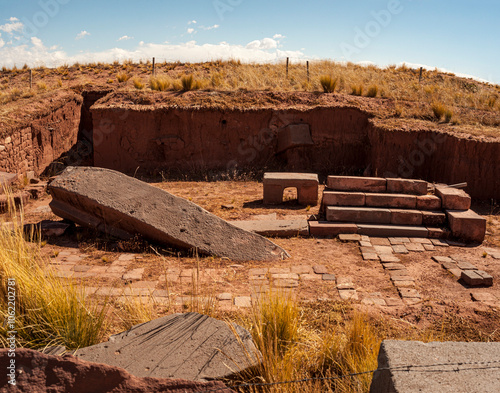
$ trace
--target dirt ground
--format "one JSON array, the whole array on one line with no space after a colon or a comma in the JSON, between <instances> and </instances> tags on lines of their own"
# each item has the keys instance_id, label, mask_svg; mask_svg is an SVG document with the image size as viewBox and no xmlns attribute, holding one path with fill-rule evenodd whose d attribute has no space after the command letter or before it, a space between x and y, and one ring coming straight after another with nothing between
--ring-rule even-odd
<instances>
[{"instance_id":1,"label":"dirt ground","mask_svg":"<svg viewBox=\"0 0 500 393\"><path fill-rule=\"evenodd\" d=\"M257 281L252 281L253 268L274 268L283 273L302 270L312 273L311 268L320 265L336 277L351 278L359 300L348 301L356 309L362 310L383 321L396 322L406 329L418 331L440 323L460 329L470 329L475 333L463 337L471 339L500 339L497 331L500 320L500 293L498 282L500 275L500 260L492 258L491 253L500 252L500 208L494 205L476 204L473 208L487 218L487 237L482 245L461 247L435 247L435 251L413 252L398 256L415 281L415 287L422 296L421 302L410 304L401 303L397 290L379 261L363 261L358 243L352 242L343 243L337 239L320 239L295 237L287 239L271 239L290 253L291 258L275 263L258 262L238 263L214 257L200 257L181 251L150 244L139 238L127 241L120 241L81 227L70 227L64 235L43 239L42 253L62 277L72 277L92 295L105 288L123 289L130 288L136 295L158 294L181 301L191 296L210 296L222 299L221 294L230 294L231 301L221 301L229 311L255 296ZM262 205L262 183L254 181L220 182L161 182L154 185L180 197L188 199L220 217L229 220L264 219L275 213L277 219L296 218L307 218L319 215L319 206L310 207L298 206L294 190L285 190L284 204L271 207ZM431 259L434 256L450 256L459 255L494 277L494 285L490 287L469 288ZM319 301L341 302L334 281L300 279L299 284L291 289L299 299L312 304ZM48 195L25 206L25 223L37 223L43 220L62 220L51 213L48 205L52 197ZM374 297L398 300L394 306L369 304L366 300ZM123 273L139 272L139 278L124 279ZM483 301L473 301L473 294ZM199 280L192 281L197 271Z\"/></svg>"}]
</instances>

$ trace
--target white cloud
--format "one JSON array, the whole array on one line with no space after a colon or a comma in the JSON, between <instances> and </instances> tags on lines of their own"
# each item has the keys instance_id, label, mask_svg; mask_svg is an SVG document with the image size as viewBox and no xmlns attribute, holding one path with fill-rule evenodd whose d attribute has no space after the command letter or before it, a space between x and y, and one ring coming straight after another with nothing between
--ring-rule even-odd
<instances>
[{"instance_id":1,"label":"white cloud","mask_svg":"<svg viewBox=\"0 0 500 393\"><path fill-rule=\"evenodd\" d=\"M18 19L14 17L10 17L9 20L10 23L7 23L3 25L0 25L0 30L11 34L16 31L21 32L22 31L24 27L23 23L18 20Z\"/></svg>"},{"instance_id":2,"label":"white cloud","mask_svg":"<svg viewBox=\"0 0 500 393\"><path fill-rule=\"evenodd\" d=\"M216 24L214 24L214 25L206 27L204 26L200 26L200 28L202 28L204 30L209 30L216 29L220 27L220 25Z\"/></svg>"},{"instance_id":3,"label":"white cloud","mask_svg":"<svg viewBox=\"0 0 500 393\"><path fill-rule=\"evenodd\" d=\"M281 34L275 34L273 37L273 39L278 40L285 38L285 36Z\"/></svg>"},{"instance_id":4,"label":"white cloud","mask_svg":"<svg viewBox=\"0 0 500 393\"><path fill-rule=\"evenodd\" d=\"M194 28L188 28L187 31L188 35L189 34L195 33L193 32L195 31Z\"/></svg>"},{"instance_id":5,"label":"white cloud","mask_svg":"<svg viewBox=\"0 0 500 393\"><path fill-rule=\"evenodd\" d=\"M116 41L120 41L133 39L134 38L129 36L125 35L121 37Z\"/></svg>"},{"instance_id":6,"label":"white cloud","mask_svg":"<svg viewBox=\"0 0 500 393\"><path fill-rule=\"evenodd\" d=\"M1 48L5 45L5 41L0 37L0 48Z\"/></svg>"},{"instance_id":7,"label":"white cloud","mask_svg":"<svg viewBox=\"0 0 500 393\"><path fill-rule=\"evenodd\" d=\"M92 35L90 33L84 30L77 34L77 37L76 35L75 40L80 40L84 38L86 36Z\"/></svg>"},{"instance_id":8,"label":"white cloud","mask_svg":"<svg viewBox=\"0 0 500 393\"><path fill-rule=\"evenodd\" d=\"M44 46L42 41L34 36L31 42L21 45L5 45L0 48L0 66L12 67L26 63L31 67L44 66L55 67L65 64L81 63L122 61L130 59L137 61L155 57L166 61L199 62L221 59L227 60L238 59L244 62L273 62L280 61L289 56L294 61L299 61L306 58L301 51L285 51L277 49L268 39L258 40L256 45L236 45L223 42L216 44L197 44L195 40L179 44L161 44L140 42L138 46L130 50L117 47L97 52L83 52L72 56L61 50L54 50Z\"/></svg>"},{"instance_id":9,"label":"white cloud","mask_svg":"<svg viewBox=\"0 0 500 393\"><path fill-rule=\"evenodd\" d=\"M247 44L246 47L248 49L259 49L263 50L277 48L278 44L279 43L275 40L270 38L265 38L261 40L255 40Z\"/></svg>"},{"instance_id":10,"label":"white cloud","mask_svg":"<svg viewBox=\"0 0 500 393\"><path fill-rule=\"evenodd\" d=\"M189 25L193 24L197 24L197 21L195 20L191 20L193 21L189 21L188 24Z\"/></svg>"}]
</instances>

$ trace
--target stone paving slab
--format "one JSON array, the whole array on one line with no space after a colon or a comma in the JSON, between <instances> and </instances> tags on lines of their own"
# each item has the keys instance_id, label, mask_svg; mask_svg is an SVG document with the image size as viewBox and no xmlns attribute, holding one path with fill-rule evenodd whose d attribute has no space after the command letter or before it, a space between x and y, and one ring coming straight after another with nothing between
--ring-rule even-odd
<instances>
[{"instance_id":1,"label":"stone paving slab","mask_svg":"<svg viewBox=\"0 0 500 393\"><path fill-rule=\"evenodd\" d=\"M375 246L389 246L391 245L389 239L387 238L382 238L372 237L370 240L371 244Z\"/></svg>"},{"instance_id":2,"label":"stone paving slab","mask_svg":"<svg viewBox=\"0 0 500 393\"><path fill-rule=\"evenodd\" d=\"M323 265L317 265L313 266L314 273L319 274L325 274L329 273L328 269Z\"/></svg>"},{"instance_id":3,"label":"stone paving slab","mask_svg":"<svg viewBox=\"0 0 500 393\"><path fill-rule=\"evenodd\" d=\"M399 254L408 254L409 252L405 245L401 244L397 244L392 246L394 253Z\"/></svg>"},{"instance_id":4,"label":"stone paving slab","mask_svg":"<svg viewBox=\"0 0 500 393\"><path fill-rule=\"evenodd\" d=\"M431 241L434 246L445 247L449 247L449 244L443 240L441 239L431 239Z\"/></svg>"},{"instance_id":5,"label":"stone paving slab","mask_svg":"<svg viewBox=\"0 0 500 393\"><path fill-rule=\"evenodd\" d=\"M411 238L410 241L410 243L429 244L432 244L431 240L427 238Z\"/></svg>"},{"instance_id":6,"label":"stone paving slab","mask_svg":"<svg viewBox=\"0 0 500 393\"><path fill-rule=\"evenodd\" d=\"M422 244L418 243L408 243L404 246L406 247L408 251L415 252L424 252L425 250Z\"/></svg>"},{"instance_id":7,"label":"stone paving slab","mask_svg":"<svg viewBox=\"0 0 500 393\"><path fill-rule=\"evenodd\" d=\"M365 252L367 253L362 253L362 256L363 260L371 261L372 260L379 260L379 257L377 253L373 252Z\"/></svg>"},{"instance_id":8,"label":"stone paving slab","mask_svg":"<svg viewBox=\"0 0 500 393\"><path fill-rule=\"evenodd\" d=\"M401 260L395 256L391 255L382 254L381 256L380 254L380 261L383 263L396 263L401 262Z\"/></svg>"},{"instance_id":9,"label":"stone paving slab","mask_svg":"<svg viewBox=\"0 0 500 393\"><path fill-rule=\"evenodd\" d=\"M389 245L379 246L381 245L375 245L374 248L376 252L380 255L381 254L392 255L393 251L392 247Z\"/></svg>"},{"instance_id":10,"label":"stone paving slab","mask_svg":"<svg viewBox=\"0 0 500 393\"><path fill-rule=\"evenodd\" d=\"M404 237L390 237L388 239L391 245L401 245L406 243L410 243L410 238Z\"/></svg>"},{"instance_id":11,"label":"stone paving slab","mask_svg":"<svg viewBox=\"0 0 500 393\"><path fill-rule=\"evenodd\" d=\"M339 240L344 242L359 241L361 240L361 236L357 234L339 234L338 236Z\"/></svg>"},{"instance_id":12,"label":"stone paving slab","mask_svg":"<svg viewBox=\"0 0 500 393\"><path fill-rule=\"evenodd\" d=\"M347 300L345 301L352 300L358 300L358 295L356 291L352 289L343 289L338 291L339 295L342 300Z\"/></svg>"}]
</instances>

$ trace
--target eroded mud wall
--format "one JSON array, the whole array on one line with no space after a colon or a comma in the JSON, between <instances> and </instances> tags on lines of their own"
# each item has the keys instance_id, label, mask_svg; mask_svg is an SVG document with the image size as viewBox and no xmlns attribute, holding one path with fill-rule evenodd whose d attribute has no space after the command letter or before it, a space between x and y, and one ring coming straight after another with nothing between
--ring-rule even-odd
<instances>
[{"instance_id":1,"label":"eroded mud wall","mask_svg":"<svg viewBox=\"0 0 500 393\"><path fill-rule=\"evenodd\" d=\"M402 177L423 179L432 182L440 182L448 184L467 182L469 186L465 189L472 197L480 199L500 199L500 141L475 138L462 138L452 135L426 130L404 131L392 131L376 127L371 124L369 128L370 152L370 161L373 169L378 175L386 177Z\"/></svg>"},{"instance_id":2,"label":"eroded mud wall","mask_svg":"<svg viewBox=\"0 0 500 393\"><path fill-rule=\"evenodd\" d=\"M21 126L9 130L0 142L0 170L13 173L24 174L28 171L34 171L38 176L55 159L70 149L77 139L82 101L82 97L69 91L64 97L59 97L56 102L51 102L51 108L45 113L39 114L32 120L26 122Z\"/></svg>"},{"instance_id":3,"label":"eroded mud wall","mask_svg":"<svg viewBox=\"0 0 500 393\"><path fill-rule=\"evenodd\" d=\"M292 110L276 111L269 109L235 111L167 109L136 109L104 108L97 106L91 109L94 127L94 165L130 173L137 170L156 171L162 170L193 171L204 169L215 169L224 170L234 168L264 167L272 169L318 170L333 171L346 167L359 168L365 166L368 146L367 132L368 116L355 108L317 108L307 111ZM300 148L277 155L275 151L278 131L288 124L309 124L312 138L315 143L314 148Z\"/></svg>"}]
</instances>

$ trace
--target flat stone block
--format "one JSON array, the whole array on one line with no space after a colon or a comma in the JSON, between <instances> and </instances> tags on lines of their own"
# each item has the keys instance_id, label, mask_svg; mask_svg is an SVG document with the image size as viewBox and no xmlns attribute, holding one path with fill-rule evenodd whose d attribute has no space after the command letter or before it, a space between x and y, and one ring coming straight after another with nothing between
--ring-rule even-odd
<instances>
[{"instance_id":1,"label":"flat stone block","mask_svg":"<svg viewBox=\"0 0 500 393\"><path fill-rule=\"evenodd\" d=\"M397 263L401 261L400 259L392 255L381 254L380 257L380 261L383 263Z\"/></svg>"},{"instance_id":2,"label":"flat stone block","mask_svg":"<svg viewBox=\"0 0 500 393\"><path fill-rule=\"evenodd\" d=\"M396 288L413 288L415 285L414 281L408 280L397 280L393 281L393 283Z\"/></svg>"},{"instance_id":3,"label":"flat stone block","mask_svg":"<svg viewBox=\"0 0 500 393\"><path fill-rule=\"evenodd\" d=\"M360 235L354 234L340 234L338 237L340 241L346 242L355 241L360 241L361 237Z\"/></svg>"},{"instance_id":4,"label":"flat stone block","mask_svg":"<svg viewBox=\"0 0 500 393\"><path fill-rule=\"evenodd\" d=\"M424 252L425 250L422 244L418 243L409 243L405 245L408 251L413 252Z\"/></svg>"},{"instance_id":5,"label":"flat stone block","mask_svg":"<svg viewBox=\"0 0 500 393\"><path fill-rule=\"evenodd\" d=\"M271 278L276 280L279 279L284 279L297 280L299 279L299 275L295 273L288 273L282 274L284 273L279 274L271 274Z\"/></svg>"},{"instance_id":6,"label":"flat stone block","mask_svg":"<svg viewBox=\"0 0 500 393\"><path fill-rule=\"evenodd\" d=\"M269 273L272 274L286 274L291 273L291 269L289 268L283 268L273 267L269 269Z\"/></svg>"},{"instance_id":7,"label":"flat stone block","mask_svg":"<svg viewBox=\"0 0 500 393\"><path fill-rule=\"evenodd\" d=\"M484 239L486 231L486 219L471 210L462 211L450 210L446 211L448 217L449 225L453 236L461 240L468 242L473 242L482 243Z\"/></svg>"},{"instance_id":8,"label":"flat stone block","mask_svg":"<svg viewBox=\"0 0 500 393\"><path fill-rule=\"evenodd\" d=\"M492 294L491 293L483 292L471 292L470 294L473 301L489 303L496 303L498 299Z\"/></svg>"},{"instance_id":9,"label":"flat stone block","mask_svg":"<svg viewBox=\"0 0 500 393\"><path fill-rule=\"evenodd\" d=\"M391 245L403 245L410 242L410 239L406 237L390 237L389 240Z\"/></svg>"},{"instance_id":10,"label":"flat stone block","mask_svg":"<svg viewBox=\"0 0 500 393\"><path fill-rule=\"evenodd\" d=\"M411 239L411 243L426 244L427 244L431 245L432 243L430 239L426 238L420 238L416 237Z\"/></svg>"},{"instance_id":11,"label":"flat stone block","mask_svg":"<svg viewBox=\"0 0 500 393\"><path fill-rule=\"evenodd\" d=\"M391 209L391 224L400 225L421 225L423 221L423 215L421 211L415 210Z\"/></svg>"},{"instance_id":12,"label":"flat stone block","mask_svg":"<svg viewBox=\"0 0 500 393\"><path fill-rule=\"evenodd\" d=\"M448 270L459 269L456 262L442 262L441 265L444 269Z\"/></svg>"},{"instance_id":13,"label":"flat stone block","mask_svg":"<svg viewBox=\"0 0 500 393\"><path fill-rule=\"evenodd\" d=\"M391 245L389 239L387 238L379 238L373 237L372 239L371 237L371 242L373 245L382 246L389 246Z\"/></svg>"},{"instance_id":14,"label":"flat stone block","mask_svg":"<svg viewBox=\"0 0 500 393\"><path fill-rule=\"evenodd\" d=\"M362 299L361 303L367 305L371 305L386 306L386 303L384 299L383 298L373 297L369 297Z\"/></svg>"},{"instance_id":15,"label":"flat stone block","mask_svg":"<svg viewBox=\"0 0 500 393\"><path fill-rule=\"evenodd\" d=\"M462 270L478 270L476 266L466 261L458 261L456 266Z\"/></svg>"},{"instance_id":16,"label":"flat stone block","mask_svg":"<svg viewBox=\"0 0 500 393\"><path fill-rule=\"evenodd\" d=\"M488 286L492 286L493 284L493 276L486 272L481 270L476 270L475 273L479 275L483 278L483 285Z\"/></svg>"},{"instance_id":17,"label":"flat stone block","mask_svg":"<svg viewBox=\"0 0 500 393\"><path fill-rule=\"evenodd\" d=\"M248 271L249 276L263 275L267 275L267 274L269 271L269 269L267 268L253 268Z\"/></svg>"},{"instance_id":18,"label":"flat stone block","mask_svg":"<svg viewBox=\"0 0 500 393\"><path fill-rule=\"evenodd\" d=\"M428 233L428 237L432 239L443 239L448 238L450 233L448 229L444 229L435 227L427 227Z\"/></svg>"},{"instance_id":19,"label":"flat stone block","mask_svg":"<svg viewBox=\"0 0 500 393\"><path fill-rule=\"evenodd\" d=\"M406 269L404 265L399 263L384 263L383 265L384 269L389 270L395 270Z\"/></svg>"},{"instance_id":20,"label":"flat stone block","mask_svg":"<svg viewBox=\"0 0 500 393\"><path fill-rule=\"evenodd\" d=\"M358 229L357 225L353 223L333 223L325 221L309 221L309 231L311 236L318 237L335 237L341 234L353 234L357 233Z\"/></svg>"},{"instance_id":21,"label":"flat stone block","mask_svg":"<svg viewBox=\"0 0 500 393\"><path fill-rule=\"evenodd\" d=\"M387 178L387 192L392 193L398 193L419 195L423 195L427 194L427 190L428 182L421 180L405 179L395 178Z\"/></svg>"},{"instance_id":22,"label":"flat stone block","mask_svg":"<svg viewBox=\"0 0 500 393\"><path fill-rule=\"evenodd\" d=\"M379 257L377 253L373 253L367 252L369 253L362 253L362 256L363 260L379 260Z\"/></svg>"},{"instance_id":23,"label":"flat stone block","mask_svg":"<svg viewBox=\"0 0 500 393\"><path fill-rule=\"evenodd\" d=\"M336 279L335 275L333 274L323 274L322 276L322 280L325 281L335 281Z\"/></svg>"},{"instance_id":24,"label":"flat stone block","mask_svg":"<svg viewBox=\"0 0 500 393\"><path fill-rule=\"evenodd\" d=\"M360 241L359 243L360 247L372 247L372 243L370 242L364 241Z\"/></svg>"},{"instance_id":25,"label":"flat stone block","mask_svg":"<svg viewBox=\"0 0 500 393\"><path fill-rule=\"evenodd\" d=\"M424 249L427 251L433 251L435 250L435 246L434 245L424 244L423 245Z\"/></svg>"},{"instance_id":26,"label":"flat stone block","mask_svg":"<svg viewBox=\"0 0 500 393\"><path fill-rule=\"evenodd\" d=\"M382 194L372 193L370 194L366 194L365 201L366 206L377 207L401 208L410 209L416 209L416 196L411 195L399 194Z\"/></svg>"},{"instance_id":27,"label":"flat stone block","mask_svg":"<svg viewBox=\"0 0 500 393\"><path fill-rule=\"evenodd\" d=\"M356 291L352 289L344 289L340 290L339 288L338 292L341 299L344 300L348 301L349 300L358 300L358 295Z\"/></svg>"},{"instance_id":28,"label":"flat stone block","mask_svg":"<svg viewBox=\"0 0 500 393\"><path fill-rule=\"evenodd\" d=\"M304 274L311 274L312 272L312 267L307 265L293 265L295 266L291 266L291 273Z\"/></svg>"},{"instance_id":29,"label":"flat stone block","mask_svg":"<svg viewBox=\"0 0 500 393\"><path fill-rule=\"evenodd\" d=\"M414 279L410 276L406 274L405 275L391 274L391 281L410 281L414 282Z\"/></svg>"},{"instance_id":30,"label":"flat stone block","mask_svg":"<svg viewBox=\"0 0 500 393\"><path fill-rule=\"evenodd\" d=\"M401 297L404 298L416 298L421 299L422 297L420 293L415 289L411 288L407 288L401 287L403 288L398 288L398 292L399 292Z\"/></svg>"},{"instance_id":31,"label":"flat stone block","mask_svg":"<svg viewBox=\"0 0 500 393\"><path fill-rule=\"evenodd\" d=\"M471 270L463 270L461 273L461 279L466 283L471 286L478 286L485 285L484 282L485 282L482 276L477 273L477 271Z\"/></svg>"},{"instance_id":32,"label":"flat stone block","mask_svg":"<svg viewBox=\"0 0 500 393\"><path fill-rule=\"evenodd\" d=\"M350 192L328 191L323 191L323 205L328 206L365 206L365 194L357 192Z\"/></svg>"},{"instance_id":33,"label":"flat stone block","mask_svg":"<svg viewBox=\"0 0 500 393\"><path fill-rule=\"evenodd\" d=\"M316 274L301 274L300 277L300 279L305 281L314 280L318 280L322 278L322 275Z\"/></svg>"},{"instance_id":34,"label":"flat stone block","mask_svg":"<svg viewBox=\"0 0 500 393\"><path fill-rule=\"evenodd\" d=\"M399 298L386 298L385 301L387 306L390 307L395 307L402 306L404 305L403 301Z\"/></svg>"},{"instance_id":35,"label":"flat stone block","mask_svg":"<svg viewBox=\"0 0 500 393\"><path fill-rule=\"evenodd\" d=\"M461 276L462 270L457 268L453 269L449 269L448 272L452 274L455 277L459 279L461 278Z\"/></svg>"},{"instance_id":36,"label":"flat stone block","mask_svg":"<svg viewBox=\"0 0 500 393\"><path fill-rule=\"evenodd\" d=\"M326 217L328 221L358 223L373 223L388 224L391 220L391 213L389 209L366 208L362 207L344 207L328 206L326 209Z\"/></svg>"},{"instance_id":37,"label":"flat stone block","mask_svg":"<svg viewBox=\"0 0 500 393\"><path fill-rule=\"evenodd\" d=\"M300 236L309 236L309 224L307 220L239 220L237 221L228 221L233 225L237 226L238 228L264 236L286 238Z\"/></svg>"},{"instance_id":38,"label":"flat stone block","mask_svg":"<svg viewBox=\"0 0 500 393\"><path fill-rule=\"evenodd\" d=\"M376 250L374 246L361 246L360 249L361 252L364 253L376 253Z\"/></svg>"},{"instance_id":39,"label":"flat stone block","mask_svg":"<svg viewBox=\"0 0 500 393\"><path fill-rule=\"evenodd\" d=\"M312 267L315 274L328 274L329 272L325 265L316 265Z\"/></svg>"},{"instance_id":40,"label":"flat stone block","mask_svg":"<svg viewBox=\"0 0 500 393\"><path fill-rule=\"evenodd\" d=\"M423 195L421 196L417 196L416 208L419 210L440 210L442 205L441 200L442 199L434 195Z\"/></svg>"},{"instance_id":41,"label":"flat stone block","mask_svg":"<svg viewBox=\"0 0 500 393\"><path fill-rule=\"evenodd\" d=\"M338 176L328 176L327 181L327 188L337 191L354 191L377 192L386 192L386 184L387 182L385 178L369 177Z\"/></svg>"},{"instance_id":42,"label":"flat stone block","mask_svg":"<svg viewBox=\"0 0 500 393\"><path fill-rule=\"evenodd\" d=\"M471 199L469 195L465 191L451 187L441 186L436 186L436 195L441 198L442 202L442 208L452 210L466 210L470 209L471 203Z\"/></svg>"},{"instance_id":43,"label":"flat stone block","mask_svg":"<svg viewBox=\"0 0 500 393\"><path fill-rule=\"evenodd\" d=\"M366 224L361 224L361 222L358 226L358 233L362 235L367 235L377 237L427 237L428 231L426 227L410 226L380 225Z\"/></svg>"},{"instance_id":44,"label":"flat stone block","mask_svg":"<svg viewBox=\"0 0 500 393\"><path fill-rule=\"evenodd\" d=\"M441 239L431 239L431 241L434 246L441 247L449 247L449 244Z\"/></svg>"},{"instance_id":45,"label":"flat stone block","mask_svg":"<svg viewBox=\"0 0 500 393\"><path fill-rule=\"evenodd\" d=\"M273 282L273 285L278 288L294 288L298 287L299 283L298 280L284 279L278 279Z\"/></svg>"},{"instance_id":46,"label":"flat stone block","mask_svg":"<svg viewBox=\"0 0 500 393\"><path fill-rule=\"evenodd\" d=\"M337 280L336 281L338 290L339 289L354 289L354 285L352 279L352 277L348 276L337 276Z\"/></svg>"},{"instance_id":47,"label":"flat stone block","mask_svg":"<svg viewBox=\"0 0 500 393\"><path fill-rule=\"evenodd\" d=\"M380 255L384 255L382 254L388 255L392 255L393 251L392 247L391 246L387 246L375 245L374 248L376 252Z\"/></svg>"}]
</instances>

